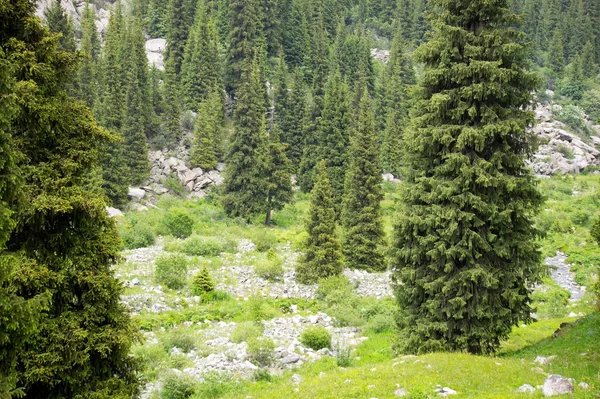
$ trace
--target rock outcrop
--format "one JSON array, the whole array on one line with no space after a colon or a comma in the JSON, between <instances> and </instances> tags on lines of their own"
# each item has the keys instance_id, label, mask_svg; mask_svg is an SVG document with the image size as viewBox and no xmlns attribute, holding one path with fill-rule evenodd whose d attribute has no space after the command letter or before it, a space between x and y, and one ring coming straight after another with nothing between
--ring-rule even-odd
<instances>
[{"instance_id":1,"label":"rock outcrop","mask_svg":"<svg viewBox=\"0 0 600 399\"><path fill-rule=\"evenodd\" d=\"M166 39L160 38L152 39L146 41L145 45L146 55L150 66L154 65L158 70L164 70L164 56L163 54L166 49L167 44Z\"/></svg>"}]
</instances>

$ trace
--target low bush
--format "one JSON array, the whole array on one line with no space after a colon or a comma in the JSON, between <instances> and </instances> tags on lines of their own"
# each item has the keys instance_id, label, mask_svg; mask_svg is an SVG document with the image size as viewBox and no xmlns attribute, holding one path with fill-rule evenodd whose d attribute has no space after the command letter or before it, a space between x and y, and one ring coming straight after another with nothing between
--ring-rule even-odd
<instances>
[{"instance_id":1,"label":"low bush","mask_svg":"<svg viewBox=\"0 0 600 399\"><path fill-rule=\"evenodd\" d=\"M191 331L187 329L183 328L176 328L171 330L164 335L161 340L164 347L168 352L175 347L179 349L185 353L189 352L196 347L196 339Z\"/></svg>"},{"instance_id":2,"label":"low bush","mask_svg":"<svg viewBox=\"0 0 600 399\"><path fill-rule=\"evenodd\" d=\"M277 310L275 309L268 303L262 298L258 296L255 296L250 299L249 304L251 319L256 322L259 322L263 320L268 320L274 318L277 314Z\"/></svg>"},{"instance_id":3,"label":"low bush","mask_svg":"<svg viewBox=\"0 0 600 399\"><path fill-rule=\"evenodd\" d=\"M195 394L195 382L190 376L184 375L178 375L174 373L168 373L163 379L162 387L160 393L160 399L187 399L191 397Z\"/></svg>"},{"instance_id":4,"label":"low bush","mask_svg":"<svg viewBox=\"0 0 600 399\"><path fill-rule=\"evenodd\" d=\"M260 277L269 281L278 281L282 278L284 273L283 264L283 259L275 252L273 248L270 248L267 252L267 257L266 261L260 263L254 267L254 272Z\"/></svg>"},{"instance_id":5,"label":"low bush","mask_svg":"<svg viewBox=\"0 0 600 399\"><path fill-rule=\"evenodd\" d=\"M169 191L175 194L179 197L185 197L186 191L185 187L181 181L175 174L171 173L165 180L163 184Z\"/></svg>"},{"instance_id":6,"label":"low bush","mask_svg":"<svg viewBox=\"0 0 600 399\"><path fill-rule=\"evenodd\" d=\"M256 370L255 370L252 376L252 380L256 382L262 381L266 382L270 382L274 379L273 378L269 372L269 370L264 368L260 368Z\"/></svg>"},{"instance_id":7,"label":"low bush","mask_svg":"<svg viewBox=\"0 0 600 399\"><path fill-rule=\"evenodd\" d=\"M543 318L549 318L562 317L567 314L567 306L570 296L570 292L565 289L558 286L558 285L553 284L537 290L533 293L532 298L537 307L536 313Z\"/></svg>"},{"instance_id":8,"label":"low bush","mask_svg":"<svg viewBox=\"0 0 600 399\"><path fill-rule=\"evenodd\" d=\"M147 223L142 221L139 221L132 226L123 230L121 236L122 234L123 243L126 249L132 249L148 247L155 243L155 233L153 228Z\"/></svg>"},{"instance_id":9,"label":"low bush","mask_svg":"<svg viewBox=\"0 0 600 399\"><path fill-rule=\"evenodd\" d=\"M256 245L256 249L260 252L265 252L274 247L277 242L277 238L275 234L269 230L265 228L258 228L256 229L249 230L248 238Z\"/></svg>"},{"instance_id":10,"label":"low bush","mask_svg":"<svg viewBox=\"0 0 600 399\"><path fill-rule=\"evenodd\" d=\"M349 367L352 362L352 348L348 346L343 346L339 345L341 346L336 347L334 351L335 353L335 357L337 366L342 367Z\"/></svg>"},{"instance_id":11,"label":"low bush","mask_svg":"<svg viewBox=\"0 0 600 399\"><path fill-rule=\"evenodd\" d=\"M196 394L195 398L200 399L214 399L219 398L236 388L236 384L230 375L216 372L208 372L203 375L203 382L196 387Z\"/></svg>"},{"instance_id":12,"label":"low bush","mask_svg":"<svg viewBox=\"0 0 600 399\"><path fill-rule=\"evenodd\" d=\"M225 246L217 238L211 237L207 237L196 235L192 235L185 239L182 245L182 252L188 255L193 256L218 256L220 253L225 251Z\"/></svg>"},{"instance_id":13,"label":"low bush","mask_svg":"<svg viewBox=\"0 0 600 399\"><path fill-rule=\"evenodd\" d=\"M157 258L155 262L155 278L158 283L172 289L180 289L185 286L187 278L187 259L184 255L175 254L171 255L163 255Z\"/></svg>"},{"instance_id":14,"label":"low bush","mask_svg":"<svg viewBox=\"0 0 600 399\"><path fill-rule=\"evenodd\" d=\"M230 340L235 343L247 342L248 340L262 336L263 332L263 328L257 324L252 322L241 322L243 323L238 323L234 331L231 333Z\"/></svg>"},{"instance_id":15,"label":"low bush","mask_svg":"<svg viewBox=\"0 0 600 399\"><path fill-rule=\"evenodd\" d=\"M395 321L393 315L385 314L378 314L371 318L368 322L368 328L372 331L378 334L383 332L388 331L393 329L395 325Z\"/></svg>"},{"instance_id":16,"label":"low bush","mask_svg":"<svg viewBox=\"0 0 600 399\"><path fill-rule=\"evenodd\" d=\"M593 240L600 245L600 216L598 216L594 221L590 230L590 235Z\"/></svg>"},{"instance_id":17,"label":"low bush","mask_svg":"<svg viewBox=\"0 0 600 399\"><path fill-rule=\"evenodd\" d=\"M166 237L163 245L163 249L167 252L182 253L183 251L183 241L178 239L169 239L169 237Z\"/></svg>"},{"instance_id":18,"label":"low bush","mask_svg":"<svg viewBox=\"0 0 600 399\"><path fill-rule=\"evenodd\" d=\"M193 277L191 285L192 293L195 295L200 296L210 292L213 292L215 288L215 285L206 266L204 265L197 274Z\"/></svg>"},{"instance_id":19,"label":"low bush","mask_svg":"<svg viewBox=\"0 0 600 399\"><path fill-rule=\"evenodd\" d=\"M571 160L575 158L575 154L574 153L568 145L564 144L560 144L556 146L556 150L566 158L566 159Z\"/></svg>"},{"instance_id":20,"label":"low bush","mask_svg":"<svg viewBox=\"0 0 600 399\"><path fill-rule=\"evenodd\" d=\"M320 299L323 299L333 292L336 291L340 291L350 293L352 292L352 284L348 278L342 275L337 276L332 276L318 281L318 286L316 294Z\"/></svg>"},{"instance_id":21,"label":"low bush","mask_svg":"<svg viewBox=\"0 0 600 399\"><path fill-rule=\"evenodd\" d=\"M586 136L590 136L592 132L585 118L585 112L580 107L572 105L566 105L556 115L557 119L565 123L579 133Z\"/></svg>"},{"instance_id":22,"label":"low bush","mask_svg":"<svg viewBox=\"0 0 600 399\"><path fill-rule=\"evenodd\" d=\"M264 337L254 337L247 340L248 348L248 352L249 360L254 364L260 367L269 367L272 363L274 358L274 354L275 344L270 338Z\"/></svg>"},{"instance_id":23,"label":"low bush","mask_svg":"<svg viewBox=\"0 0 600 399\"><path fill-rule=\"evenodd\" d=\"M166 213L164 217L163 222L166 226L172 235L178 238L186 238L192 234L193 226L194 222L192 218L187 210L183 208L170 208Z\"/></svg>"},{"instance_id":24,"label":"low bush","mask_svg":"<svg viewBox=\"0 0 600 399\"><path fill-rule=\"evenodd\" d=\"M305 329L302 333L300 338L300 342L305 346L314 350L318 350L331 347L331 334L324 327L320 326L310 326Z\"/></svg>"}]
</instances>

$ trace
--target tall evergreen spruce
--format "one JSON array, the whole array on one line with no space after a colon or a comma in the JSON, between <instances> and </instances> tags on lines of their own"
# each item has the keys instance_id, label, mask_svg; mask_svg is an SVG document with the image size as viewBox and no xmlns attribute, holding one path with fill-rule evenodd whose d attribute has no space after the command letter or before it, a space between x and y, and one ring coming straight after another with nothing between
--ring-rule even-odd
<instances>
[{"instance_id":1,"label":"tall evergreen spruce","mask_svg":"<svg viewBox=\"0 0 600 399\"><path fill-rule=\"evenodd\" d=\"M339 242L336 233L335 210L333 204L333 195L327 174L326 166L324 161L320 161L317 167L316 181L311 193L309 214L306 223L306 228L308 235L305 245L304 254L296 267L296 277L299 282L306 284L316 283L319 279L341 274L343 270L342 255Z\"/></svg>"},{"instance_id":2,"label":"tall evergreen spruce","mask_svg":"<svg viewBox=\"0 0 600 399\"><path fill-rule=\"evenodd\" d=\"M195 21L189 35L185 50L181 71L181 90L185 109L197 110L201 102L207 98L210 92L216 90L222 86L222 74L221 61L219 55L219 45L217 33L212 17L208 14L206 5L201 1L197 8Z\"/></svg>"},{"instance_id":3,"label":"tall evergreen spruce","mask_svg":"<svg viewBox=\"0 0 600 399\"><path fill-rule=\"evenodd\" d=\"M83 55L80 67L77 73L76 86L76 94L77 98L83 101L89 108L93 108L98 95L98 62L100 51L100 43L95 24L95 14L94 7L90 6L89 2L86 2L83 12L81 23L82 38L80 42Z\"/></svg>"},{"instance_id":4,"label":"tall evergreen spruce","mask_svg":"<svg viewBox=\"0 0 600 399\"><path fill-rule=\"evenodd\" d=\"M266 180L267 197L265 225L271 225L271 219L272 211L277 210L281 210L285 205L293 200L293 191L291 181L291 172L292 166L290 161L285 154L285 145L280 142L280 128L275 124L271 130L268 143L268 150L266 155L264 175Z\"/></svg>"},{"instance_id":5,"label":"tall evergreen spruce","mask_svg":"<svg viewBox=\"0 0 600 399\"><path fill-rule=\"evenodd\" d=\"M385 259L382 250L384 242L384 235L381 212L380 203L383 198L381 171L371 100L365 87L360 103L358 115L351 141L349 152L348 170L346 174L343 203L342 220L344 231L343 251L348 267L356 269L365 269L371 271L382 271L386 269Z\"/></svg>"},{"instance_id":6,"label":"tall evergreen spruce","mask_svg":"<svg viewBox=\"0 0 600 399\"><path fill-rule=\"evenodd\" d=\"M75 37L75 28L71 17L67 15L61 4L61 0L53 0L50 6L43 12L49 29L53 33L60 33L61 35L59 42L60 49L65 51L74 52L77 48Z\"/></svg>"},{"instance_id":7,"label":"tall evergreen spruce","mask_svg":"<svg viewBox=\"0 0 600 399\"><path fill-rule=\"evenodd\" d=\"M35 3L27 0L15 0L0 8L0 63L4 64L4 53L9 61L8 69L0 68L0 73L10 72L0 82L0 91L6 83L14 82L18 101L14 108L14 119L10 120L11 148L15 153L14 172L18 172L20 186L18 195L9 202L14 227L2 252L2 266L10 256L12 270L8 282L13 298L20 297L27 301L42 295L50 297L47 310L40 311L35 334L21 336L18 342L1 339L1 354L16 354L17 386L22 387L26 398L39 399L90 397L101 399L135 397L138 393L137 363L129 354L137 331L119 298L123 287L113 274L112 267L119 257L119 238L114 221L107 217L105 197L83 187L91 168L97 165L101 146L110 136L96 124L88 108L81 102L68 97L63 89L76 70L77 56L60 50L59 38L49 36L35 15ZM23 327L28 324L27 309L16 310L13 321L23 317ZM4 133L4 114L0 111L0 129ZM14 364L3 357L1 369ZM15 327L2 322L2 332ZM4 112L6 103L2 100L0 108ZM11 175L3 173L3 180ZM11 152L2 151L3 157Z\"/></svg>"},{"instance_id":8,"label":"tall evergreen spruce","mask_svg":"<svg viewBox=\"0 0 600 399\"><path fill-rule=\"evenodd\" d=\"M159 144L165 147L172 147L178 143L181 138L182 132L180 121L181 111L179 101L177 79L174 59L167 59L165 65L164 78L164 82L162 86L164 111L162 115L164 134Z\"/></svg>"},{"instance_id":9,"label":"tall evergreen spruce","mask_svg":"<svg viewBox=\"0 0 600 399\"><path fill-rule=\"evenodd\" d=\"M226 213L233 217L242 217L249 221L252 216L265 211L267 186L264 177L264 160L266 148L266 127L264 102L265 94L265 86L262 80L258 59L246 63L237 92L238 98L235 106L233 118L234 129L229 141L229 148L226 158L226 168L224 172L224 187L222 200Z\"/></svg>"},{"instance_id":10,"label":"tall evergreen spruce","mask_svg":"<svg viewBox=\"0 0 600 399\"><path fill-rule=\"evenodd\" d=\"M280 124L282 132L282 142L287 145L285 152L292 165L292 171L296 171L301 159L303 153L305 137L304 139L306 111L307 106L306 101L306 93L303 73L298 69L294 72L292 88L286 93L287 99L287 108L285 111L284 117L280 119Z\"/></svg>"},{"instance_id":11,"label":"tall evergreen spruce","mask_svg":"<svg viewBox=\"0 0 600 399\"><path fill-rule=\"evenodd\" d=\"M283 33L283 47L287 62L291 65L298 67L306 65L309 58L310 50L310 40L305 13L302 7L301 0L291 0L289 5L288 14L286 15Z\"/></svg>"},{"instance_id":12,"label":"tall evergreen spruce","mask_svg":"<svg viewBox=\"0 0 600 399\"><path fill-rule=\"evenodd\" d=\"M230 23L229 32L229 43L227 56L225 80L227 90L230 92L236 89L240 81L244 69L247 65L248 60L259 59L263 56L261 54L265 46L264 27L263 23L260 0L231 0L229 7L229 19Z\"/></svg>"},{"instance_id":13,"label":"tall evergreen spruce","mask_svg":"<svg viewBox=\"0 0 600 399\"><path fill-rule=\"evenodd\" d=\"M506 0L437 0L435 4L440 7L431 41L416 50L416 60L425 64L414 121L406 133L406 181L402 191L403 207L398 214L392 263L393 277L398 283L395 289L400 310L397 350L404 353L421 353L435 351L465 351L476 354L494 352L515 324L532 322L531 294L534 284L540 281L541 261L532 219L543 201L525 161L535 149L535 138L525 130L534 121L532 112L526 111L537 83L536 76L526 70L526 49L520 43L524 35L513 28L515 18L508 10Z\"/></svg>"},{"instance_id":14,"label":"tall evergreen spruce","mask_svg":"<svg viewBox=\"0 0 600 399\"><path fill-rule=\"evenodd\" d=\"M124 140L124 154L127 167L127 183L130 185L140 185L149 177L150 165L148 157L148 147L145 133L144 132L143 116L140 111L142 107L141 90L137 76L135 76L135 69L131 69L132 73L129 74L130 83L127 88L126 99L126 107L122 133Z\"/></svg>"},{"instance_id":15,"label":"tall evergreen spruce","mask_svg":"<svg viewBox=\"0 0 600 399\"><path fill-rule=\"evenodd\" d=\"M184 52L189 29L187 22L185 4L187 0L170 0L168 8L167 27L167 46L165 56L171 63L177 81L178 81L184 56Z\"/></svg>"},{"instance_id":16,"label":"tall evergreen spruce","mask_svg":"<svg viewBox=\"0 0 600 399\"><path fill-rule=\"evenodd\" d=\"M216 168L221 155L225 120L225 112L223 102L223 95L221 91L213 90L200 104L194 130L194 136L190 153L190 163L201 168L210 170Z\"/></svg>"},{"instance_id":17,"label":"tall evergreen spruce","mask_svg":"<svg viewBox=\"0 0 600 399\"><path fill-rule=\"evenodd\" d=\"M349 142L349 131L351 116L349 101L349 90L338 70L330 75L325 88L323 111L318 133L318 157L326 162L327 172L332 187L334 204L338 218L341 208L347 160L347 150Z\"/></svg>"}]
</instances>

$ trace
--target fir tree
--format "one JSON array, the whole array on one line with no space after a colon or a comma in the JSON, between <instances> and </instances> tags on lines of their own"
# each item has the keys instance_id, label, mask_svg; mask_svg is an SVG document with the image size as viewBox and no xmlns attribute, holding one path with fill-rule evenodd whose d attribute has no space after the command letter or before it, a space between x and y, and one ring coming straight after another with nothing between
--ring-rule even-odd
<instances>
[{"instance_id":1,"label":"fir tree","mask_svg":"<svg viewBox=\"0 0 600 399\"><path fill-rule=\"evenodd\" d=\"M267 197L265 225L269 226L271 223L271 215L273 210L281 210L285 205L293 200L293 194L290 171L292 167L291 163L285 153L285 145L280 142L279 137L279 127L275 124L271 130L268 145L267 159L265 161L265 166L264 175L266 179L266 185Z\"/></svg>"},{"instance_id":2,"label":"fir tree","mask_svg":"<svg viewBox=\"0 0 600 399\"><path fill-rule=\"evenodd\" d=\"M229 42L226 67L226 87L229 92L235 91L240 80L244 67L255 58L261 60L263 50L265 46L265 42L262 19L261 8L259 0L231 0L229 7L229 18L230 22L229 35Z\"/></svg>"},{"instance_id":3,"label":"fir tree","mask_svg":"<svg viewBox=\"0 0 600 399\"><path fill-rule=\"evenodd\" d=\"M401 193L403 204L395 227L392 266L396 295L400 307L397 351L404 353L422 353L434 351L465 351L477 354L494 352L511 331L513 325L531 322L531 293L534 285L540 281L540 258L532 216L543 202L526 160L534 151L535 139L526 129L533 121L533 113L527 110L538 81L535 75L526 71L526 50L520 43L524 36L512 27L517 18L509 11L505 0L490 3L483 0L438 1L434 4L440 8L434 22L435 29L431 40L416 51L416 59L425 65L411 127L406 132L406 181Z\"/></svg>"},{"instance_id":4,"label":"fir tree","mask_svg":"<svg viewBox=\"0 0 600 399\"><path fill-rule=\"evenodd\" d=\"M317 153L319 158L325 161L327 168L327 172L333 193L333 202L338 216L341 209L343 191L347 161L347 149L349 142L349 131L351 114L349 106L349 95L347 86L338 70L329 77L325 90L323 109L318 132L318 146Z\"/></svg>"},{"instance_id":5,"label":"fir tree","mask_svg":"<svg viewBox=\"0 0 600 399\"><path fill-rule=\"evenodd\" d=\"M177 86L177 80L175 68L175 61L171 59L168 59L165 65L163 91L163 95L164 113L162 114L164 134L160 144L166 147L171 147L178 143L182 134L180 119L181 114Z\"/></svg>"},{"instance_id":6,"label":"fir tree","mask_svg":"<svg viewBox=\"0 0 600 399\"><path fill-rule=\"evenodd\" d=\"M382 250L384 242L384 234L381 215L380 203L383 198L382 181L371 101L365 88L361 99L356 127L353 133L349 153L349 164L346 177L343 202L342 221L344 232L343 251L348 267L356 269L365 269L371 271L384 271L386 266Z\"/></svg>"},{"instance_id":7,"label":"fir tree","mask_svg":"<svg viewBox=\"0 0 600 399\"><path fill-rule=\"evenodd\" d=\"M291 65L298 67L306 64L309 58L310 46L310 42L306 18L304 11L301 7L300 0L291 0L289 12L286 16L283 33L283 47L287 62Z\"/></svg>"},{"instance_id":8,"label":"fir tree","mask_svg":"<svg viewBox=\"0 0 600 399\"><path fill-rule=\"evenodd\" d=\"M121 398L138 396L137 362L130 355L131 346L137 332L125 308L120 302L121 284L113 275L112 266L119 257L119 238L114 221L107 217L105 197L83 187L91 170L97 165L101 144L111 137L96 124L88 108L82 103L67 96L62 88L68 84L67 78L75 72L77 55L61 51L58 37L50 37L35 15L35 2L18 0L0 8L0 48L7 49L7 59L12 61L11 76L21 90L10 130L16 153L14 170L18 172L21 184L18 199L10 205L15 225L2 256L13 256L12 271L8 283L11 293L28 301L42 295L50 295L49 307L38 314L39 320L35 335L20 337L19 343L2 341L2 352L11 355L16 347L18 380L17 386L23 387L26 398L55 399L68 397ZM17 319L26 313L14 314ZM7 365L3 356L2 369Z\"/></svg>"},{"instance_id":9,"label":"fir tree","mask_svg":"<svg viewBox=\"0 0 600 399\"><path fill-rule=\"evenodd\" d=\"M282 133L282 142L287 145L285 152L292 165L292 171L296 171L302 157L304 146L304 126L306 115L306 93L303 73L299 70L295 70L293 78L293 84L290 91L287 92L287 107L285 111L284 117L279 119Z\"/></svg>"},{"instance_id":10,"label":"fir tree","mask_svg":"<svg viewBox=\"0 0 600 399\"><path fill-rule=\"evenodd\" d=\"M98 89L97 75L98 61L100 50L100 43L96 29L95 22L95 13L94 8L86 1L81 22L82 39L81 37L81 46L82 58L81 65L77 73L76 88L76 97L84 102L90 109L94 106Z\"/></svg>"},{"instance_id":11,"label":"fir tree","mask_svg":"<svg viewBox=\"0 0 600 399\"><path fill-rule=\"evenodd\" d=\"M124 155L127 168L127 183L130 185L141 185L149 176L150 166L148 156L148 147L144 131L143 116L140 111L142 105L140 85L134 69L130 69L129 80L126 97L126 107L124 119L122 135L124 139Z\"/></svg>"},{"instance_id":12,"label":"fir tree","mask_svg":"<svg viewBox=\"0 0 600 399\"><path fill-rule=\"evenodd\" d=\"M184 52L189 28L188 21L186 17L185 8L184 4L186 0L170 0L168 9L167 28L167 46L165 54L166 60L170 61L177 81L178 81L184 56Z\"/></svg>"},{"instance_id":13,"label":"fir tree","mask_svg":"<svg viewBox=\"0 0 600 399\"><path fill-rule=\"evenodd\" d=\"M200 270L194 277L192 283L192 291L194 295L201 295L215 291L215 284L205 264Z\"/></svg>"},{"instance_id":14,"label":"fir tree","mask_svg":"<svg viewBox=\"0 0 600 399\"><path fill-rule=\"evenodd\" d=\"M565 54L563 42L563 36L561 30L556 30L551 40L549 49L548 54L548 60L549 66L553 72L559 75L564 71L565 61Z\"/></svg>"},{"instance_id":15,"label":"fir tree","mask_svg":"<svg viewBox=\"0 0 600 399\"><path fill-rule=\"evenodd\" d=\"M327 174L325 162L321 161L318 165L315 185L311 193L309 216L306 222L306 228L308 235L305 245L304 254L296 267L296 277L299 282L306 284L315 283L319 279L341 274L343 270L342 255L339 242L336 234L335 211L333 205L331 188Z\"/></svg>"},{"instance_id":16,"label":"fir tree","mask_svg":"<svg viewBox=\"0 0 600 399\"><path fill-rule=\"evenodd\" d=\"M166 19L167 13L167 6L170 4L161 0L149 0L148 10L146 14L145 23L146 30L151 37L156 38L162 38L166 37L167 33L167 28L166 30L167 23Z\"/></svg>"},{"instance_id":17,"label":"fir tree","mask_svg":"<svg viewBox=\"0 0 600 399\"><path fill-rule=\"evenodd\" d=\"M246 63L238 91L238 98L234 110L233 120L234 128L230 138L229 147L226 159L226 168L224 172L224 187L222 200L226 213L232 217L241 217L249 220L251 216L261 213L265 210L266 198L266 184L263 173L266 142L266 126L264 110L265 87L262 80L258 59Z\"/></svg>"},{"instance_id":18,"label":"fir tree","mask_svg":"<svg viewBox=\"0 0 600 399\"><path fill-rule=\"evenodd\" d=\"M199 108L194 130L194 137L190 153L190 163L203 169L216 169L222 150L222 140L224 132L224 115L223 94L214 89L205 100L201 102Z\"/></svg>"},{"instance_id":19,"label":"fir tree","mask_svg":"<svg viewBox=\"0 0 600 399\"><path fill-rule=\"evenodd\" d=\"M581 57L582 63L582 72L584 78L591 78L595 76L597 68L595 62L594 46L591 41L587 41L583 49Z\"/></svg>"},{"instance_id":20,"label":"fir tree","mask_svg":"<svg viewBox=\"0 0 600 399\"><path fill-rule=\"evenodd\" d=\"M264 27L263 29L267 47L267 54L270 58L278 55L282 48L282 25L281 5L279 0L261 0L261 12L263 16L263 21Z\"/></svg>"},{"instance_id":21,"label":"fir tree","mask_svg":"<svg viewBox=\"0 0 600 399\"><path fill-rule=\"evenodd\" d=\"M184 106L188 109L197 110L201 102L207 98L209 93L222 86L222 70L220 62L217 31L203 1L202 0L197 8L196 19L187 41L185 51L181 72L181 86Z\"/></svg>"},{"instance_id":22,"label":"fir tree","mask_svg":"<svg viewBox=\"0 0 600 399\"><path fill-rule=\"evenodd\" d=\"M51 32L61 34L59 42L60 49L65 51L74 52L77 48L75 40L75 28L71 17L67 15L61 4L61 0L53 0L52 4L44 12L44 16Z\"/></svg>"}]
</instances>

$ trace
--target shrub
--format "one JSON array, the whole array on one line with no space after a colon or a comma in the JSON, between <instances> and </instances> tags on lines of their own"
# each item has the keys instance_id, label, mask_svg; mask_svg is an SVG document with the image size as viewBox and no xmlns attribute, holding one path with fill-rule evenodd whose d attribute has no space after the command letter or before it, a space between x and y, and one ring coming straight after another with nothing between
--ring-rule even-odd
<instances>
[{"instance_id":1,"label":"shrub","mask_svg":"<svg viewBox=\"0 0 600 399\"><path fill-rule=\"evenodd\" d=\"M340 291L348 293L352 293L352 284L349 279L342 275L332 276L318 281L318 287L316 292L317 296L322 299L326 297L335 291Z\"/></svg>"},{"instance_id":2,"label":"shrub","mask_svg":"<svg viewBox=\"0 0 600 399\"><path fill-rule=\"evenodd\" d=\"M252 377L253 381L258 382L260 381L271 382L273 379L268 369L260 368L256 370L255 370Z\"/></svg>"},{"instance_id":3,"label":"shrub","mask_svg":"<svg viewBox=\"0 0 600 399\"><path fill-rule=\"evenodd\" d=\"M368 328L372 331L376 333L381 333L390 330L394 328L395 322L393 315L385 314L376 314L368 323Z\"/></svg>"},{"instance_id":4,"label":"shrub","mask_svg":"<svg viewBox=\"0 0 600 399\"><path fill-rule=\"evenodd\" d=\"M213 237L205 237L196 235L192 235L184 241L182 246L182 250L185 254L193 256L217 256L225 250L224 245L217 239Z\"/></svg>"},{"instance_id":5,"label":"shrub","mask_svg":"<svg viewBox=\"0 0 600 399\"><path fill-rule=\"evenodd\" d=\"M273 361L274 355L275 344L270 338L264 337L258 337L254 338L250 338L247 342L248 346L248 352L249 360L254 364L260 367L269 367Z\"/></svg>"},{"instance_id":6,"label":"shrub","mask_svg":"<svg viewBox=\"0 0 600 399\"><path fill-rule=\"evenodd\" d=\"M594 221L590 230L590 235L594 240L594 241L600 245L600 216L598 216Z\"/></svg>"},{"instance_id":7,"label":"shrub","mask_svg":"<svg viewBox=\"0 0 600 399\"><path fill-rule=\"evenodd\" d=\"M204 381L196 387L197 398L208 399L214 399L222 397L225 394L232 391L235 387L235 385L230 375L215 372L204 373L203 377Z\"/></svg>"},{"instance_id":8,"label":"shrub","mask_svg":"<svg viewBox=\"0 0 600 399\"><path fill-rule=\"evenodd\" d=\"M566 314L568 301L570 297L570 292L558 286L549 286L551 287L546 287L536 290L532 295L533 302L537 302L537 314L543 317L561 317Z\"/></svg>"},{"instance_id":9,"label":"shrub","mask_svg":"<svg viewBox=\"0 0 600 399\"><path fill-rule=\"evenodd\" d=\"M172 240L165 239L165 244L164 242L163 249L167 252L183 252L183 241L178 239L170 239Z\"/></svg>"},{"instance_id":10,"label":"shrub","mask_svg":"<svg viewBox=\"0 0 600 399\"><path fill-rule=\"evenodd\" d=\"M248 322L244 322L238 324L235 329L230 336L230 340L235 343L247 342L249 339L261 337L263 333L263 328L256 323Z\"/></svg>"},{"instance_id":11,"label":"shrub","mask_svg":"<svg viewBox=\"0 0 600 399\"><path fill-rule=\"evenodd\" d=\"M305 346L314 350L318 350L331 347L331 334L324 327L320 326L310 326L305 329L302 333L300 338L300 342Z\"/></svg>"},{"instance_id":12,"label":"shrub","mask_svg":"<svg viewBox=\"0 0 600 399\"><path fill-rule=\"evenodd\" d=\"M193 277L191 287L192 285L192 293L199 296L214 291L215 285L205 264L197 274Z\"/></svg>"},{"instance_id":13,"label":"shrub","mask_svg":"<svg viewBox=\"0 0 600 399\"><path fill-rule=\"evenodd\" d=\"M365 320L361 316L360 312L355 306L357 305L340 304L336 304L327 308L327 314L331 316L334 320L334 325L337 327L357 326L361 326L365 324ZM352 301L349 303L353 303L357 301Z\"/></svg>"},{"instance_id":14,"label":"shrub","mask_svg":"<svg viewBox=\"0 0 600 399\"><path fill-rule=\"evenodd\" d=\"M194 223L187 210L180 208L172 208L167 211L164 219L164 223L172 235L178 238L186 238L192 234L192 229Z\"/></svg>"},{"instance_id":15,"label":"shrub","mask_svg":"<svg viewBox=\"0 0 600 399\"><path fill-rule=\"evenodd\" d=\"M172 289L179 289L185 287L187 276L187 260L185 256L177 254L171 255L163 255L157 258L155 262L155 278L158 283Z\"/></svg>"},{"instance_id":16,"label":"shrub","mask_svg":"<svg viewBox=\"0 0 600 399\"><path fill-rule=\"evenodd\" d=\"M169 191L175 194L180 197L184 197L186 193L186 191L185 187L181 181L177 176L172 173L165 179L165 180L163 184Z\"/></svg>"},{"instance_id":17,"label":"shrub","mask_svg":"<svg viewBox=\"0 0 600 399\"><path fill-rule=\"evenodd\" d=\"M560 144L556 146L556 150L564 156L565 158L570 160L575 158L575 154L573 152L570 147L564 144Z\"/></svg>"},{"instance_id":18,"label":"shrub","mask_svg":"<svg viewBox=\"0 0 600 399\"><path fill-rule=\"evenodd\" d=\"M254 267L255 273L260 277L270 281L276 281L280 280L283 276L284 272L283 265L283 260L271 247L267 252L267 260L259 264Z\"/></svg>"},{"instance_id":19,"label":"shrub","mask_svg":"<svg viewBox=\"0 0 600 399\"><path fill-rule=\"evenodd\" d=\"M600 93L596 90L589 90L584 93L581 102L581 106L585 111L588 115L590 119L596 123L600 122Z\"/></svg>"},{"instance_id":20,"label":"shrub","mask_svg":"<svg viewBox=\"0 0 600 399\"><path fill-rule=\"evenodd\" d=\"M574 227L573 222L569 219L558 218L553 221L553 222L550 228L550 231L560 233L569 233L573 231Z\"/></svg>"},{"instance_id":21,"label":"shrub","mask_svg":"<svg viewBox=\"0 0 600 399\"><path fill-rule=\"evenodd\" d=\"M196 347L196 340L193 335L191 331L183 328L175 328L166 333L162 340L164 348L169 352L174 346L181 350L185 353L189 352Z\"/></svg>"},{"instance_id":22,"label":"shrub","mask_svg":"<svg viewBox=\"0 0 600 399\"><path fill-rule=\"evenodd\" d=\"M335 348L335 354L336 362L337 366L342 367L348 367L351 365L352 357L352 348L348 346L343 347L341 345Z\"/></svg>"},{"instance_id":23,"label":"shrub","mask_svg":"<svg viewBox=\"0 0 600 399\"><path fill-rule=\"evenodd\" d=\"M265 252L272 248L277 242L277 238L274 233L267 229L259 229L251 230L251 233L248 238L256 245L256 249L260 252Z\"/></svg>"},{"instance_id":24,"label":"shrub","mask_svg":"<svg viewBox=\"0 0 600 399\"><path fill-rule=\"evenodd\" d=\"M169 373L164 378L160 395L160 399L189 399L195 392L195 382L191 377L183 375L180 376L174 373Z\"/></svg>"},{"instance_id":25,"label":"shrub","mask_svg":"<svg viewBox=\"0 0 600 399\"><path fill-rule=\"evenodd\" d=\"M124 245L126 249L133 249L147 247L152 246L155 242L155 234L153 229L147 222L139 222L135 223L130 229L125 229L122 233L122 237Z\"/></svg>"},{"instance_id":26,"label":"shrub","mask_svg":"<svg viewBox=\"0 0 600 399\"><path fill-rule=\"evenodd\" d=\"M566 105L556 115L557 119L565 123L578 132L585 135L590 136L592 132L586 121L584 111L579 107L572 105Z\"/></svg>"},{"instance_id":27,"label":"shrub","mask_svg":"<svg viewBox=\"0 0 600 399\"><path fill-rule=\"evenodd\" d=\"M267 320L271 319L275 317L277 313L275 309L268 304L264 299L258 296L253 296L249 302L250 312L252 320L256 322L260 322L262 320Z\"/></svg>"},{"instance_id":28,"label":"shrub","mask_svg":"<svg viewBox=\"0 0 600 399\"><path fill-rule=\"evenodd\" d=\"M181 116L181 124L182 128L186 130L193 131L194 129L195 122L197 117L194 112L188 110L184 112L183 112Z\"/></svg>"}]
</instances>

